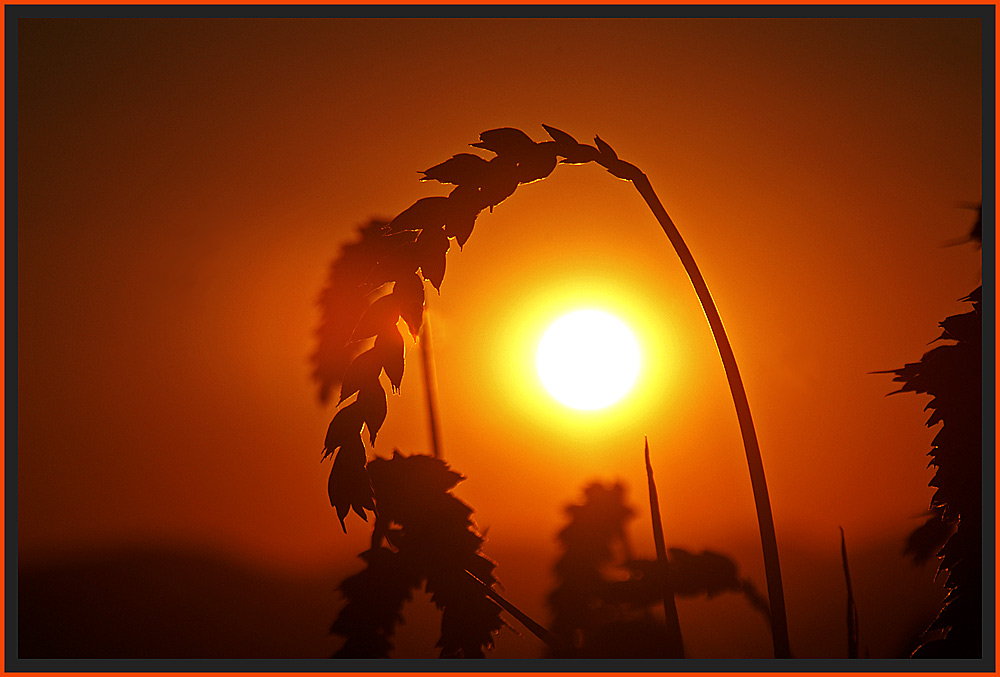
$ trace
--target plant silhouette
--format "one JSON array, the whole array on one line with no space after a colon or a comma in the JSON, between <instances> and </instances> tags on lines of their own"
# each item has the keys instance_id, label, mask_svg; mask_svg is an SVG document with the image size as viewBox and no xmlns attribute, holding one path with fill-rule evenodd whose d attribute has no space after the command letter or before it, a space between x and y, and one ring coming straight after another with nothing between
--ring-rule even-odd
<instances>
[{"instance_id":1,"label":"plant silhouette","mask_svg":"<svg viewBox=\"0 0 1000 677\"><path fill-rule=\"evenodd\" d=\"M669 658L671 653L667 627L653 612L663 601L660 563L655 559L634 558L627 538L626 525L635 513L625 500L625 487L620 483L608 485L594 482L583 489L583 501L565 508L570 520L557 536L563 552L554 568L557 584L547 597L553 616L551 631L563 642L548 653L552 658ZM739 577L737 565L727 556L709 551L695 553L679 548L669 548L669 585L676 595L684 597L713 596L727 591L744 595L750 604L768 618L768 604L749 580Z\"/></svg>"},{"instance_id":2,"label":"plant silhouette","mask_svg":"<svg viewBox=\"0 0 1000 677\"><path fill-rule=\"evenodd\" d=\"M422 583L442 614L441 636L437 644L442 658L482 658L493 645L493 636L504 624L500 617L500 607L483 592L482 585L491 588L497 580L494 576L495 563L479 551L484 539L475 531L471 518L473 509L449 492L465 477L450 469L444 461L425 455L405 455L395 450L391 459L375 458L367 466L378 510L370 549L360 554L367 568L341 582L340 589L347 601L330 630L347 638L335 658L387 658L393 646L392 641L403 605ZM482 583L477 585L467 571Z\"/></svg>"},{"instance_id":3,"label":"plant silhouette","mask_svg":"<svg viewBox=\"0 0 1000 677\"><path fill-rule=\"evenodd\" d=\"M948 317L939 324L943 331L935 341L948 341L924 354L919 361L888 372L902 385L894 394L905 392L930 395L931 399L925 408L933 411L925 424L929 427L941 425L931 444L929 465L937 469L928 485L935 487L928 519L910 535L905 550L918 564L936 554L940 561L938 575L944 574L947 593L940 612L924 633L923 642L912 655L919 658L954 657L978 657L982 654L982 291L982 285L960 301L971 303L972 310ZM982 210L980 204L977 219L966 241L982 247Z\"/></svg>"},{"instance_id":4,"label":"plant silhouette","mask_svg":"<svg viewBox=\"0 0 1000 677\"><path fill-rule=\"evenodd\" d=\"M937 554L940 560L939 574L945 574L947 594L940 613L925 633L924 642L914 653L914 657L974 657L982 655L982 372L982 286L961 300L972 303L972 311L948 317L939 324L944 330L938 339L952 342L926 352L919 361L890 372L896 375L893 380L903 384L898 391L932 395L926 408L932 410L926 426L942 425L931 444L930 463L937 470L929 484L936 488L931 504L932 512L926 523L911 534L906 549L917 561L924 561L944 541Z\"/></svg>"},{"instance_id":5,"label":"plant silhouette","mask_svg":"<svg viewBox=\"0 0 1000 677\"><path fill-rule=\"evenodd\" d=\"M552 141L537 143L521 130L510 128L486 130L472 146L494 153L490 160L464 152L422 172L422 179L456 186L447 196L421 198L382 227L378 244L343 249L331 276L342 270L368 270L360 279L352 278L352 299L364 298L365 303L332 304L326 294L320 300L325 318L339 326L323 333L314 362L322 400L340 384L339 410L328 428L323 457L335 455L328 486L330 499L346 532L345 516L352 510L367 521L366 511L376 511L365 469L366 455L362 431L367 429L371 445L386 416L386 395L380 379L383 372L394 391L399 389L404 370L403 341L397 324L401 318L415 338L423 318L424 280L440 291L452 238L462 247L471 235L480 212L493 208L514 193L518 185L546 178L558 164L598 163L616 177L633 183L673 246L691 280L709 322L727 376L743 440L758 520L772 620L772 638L776 658L790 657L783 588L774 525L759 446L747 398L733 351L710 291L689 249L656 195L646 175L634 165L619 158L611 146L597 136L594 146L580 143L568 133L543 124Z\"/></svg>"}]
</instances>

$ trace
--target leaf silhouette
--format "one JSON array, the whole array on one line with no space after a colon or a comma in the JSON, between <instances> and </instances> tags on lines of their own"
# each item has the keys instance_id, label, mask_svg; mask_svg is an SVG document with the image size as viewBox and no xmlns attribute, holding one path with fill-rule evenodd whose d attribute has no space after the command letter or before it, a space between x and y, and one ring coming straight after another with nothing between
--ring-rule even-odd
<instances>
[{"instance_id":1,"label":"leaf silhouette","mask_svg":"<svg viewBox=\"0 0 1000 677\"><path fill-rule=\"evenodd\" d=\"M446 253L449 247L449 239L443 228L425 228L418 237L416 243L419 265L423 277L427 280L439 291L444 276L446 260Z\"/></svg>"},{"instance_id":2,"label":"leaf silhouette","mask_svg":"<svg viewBox=\"0 0 1000 677\"><path fill-rule=\"evenodd\" d=\"M555 168L557 163L556 150L556 143L551 141L537 144L524 150L519 156L517 167L517 178L519 183L526 184L546 178Z\"/></svg>"},{"instance_id":3,"label":"leaf silhouette","mask_svg":"<svg viewBox=\"0 0 1000 677\"><path fill-rule=\"evenodd\" d=\"M335 508L343 530L346 534L345 517L351 509L367 522L366 509L375 511L374 496L366 469L366 457L364 445L359 433L344 441L331 469L328 484L328 493L331 504Z\"/></svg>"},{"instance_id":4,"label":"leaf silhouette","mask_svg":"<svg viewBox=\"0 0 1000 677\"><path fill-rule=\"evenodd\" d=\"M576 139L569 134L563 131L548 125L542 124L542 126L554 141L559 144L561 149L579 145Z\"/></svg>"},{"instance_id":5,"label":"leaf silhouette","mask_svg":"<svg viewBox=\"0 0 1000 677\"><path fill-rule=\"evenodd\" d=\"M341 402L356 393L368 384L377 383L384 364L383 357L377 347L372 347L355 358L348 367L345 373L341 388Z\"/></svg>"},{"instance_id":6,"label":"leaf silhouette","mask_svg":"<svg viewBox=\"0 0 1000 677\"><path fill-rule=\"evenodd\" d=\"M473 147L489 150L499 155L503 154L518 155L536 144L524 131L513 128L506 127L484 131L480 135L480 142L469 144Z\"/></svg>"},{"instance_id":7,"label":"leaf silhouette","mask_svg":"<svg viewBox=\"0 0 1000 677\"><path fill-rule=\"evenodd\" d=\"M415 339L418 335L423 322L424 294L423 280L414 272L401 277L395 282L392 293L398 303L400 315L406 323L411 334Z\"/></svg>"},{"instance_id":8,"label":"leaf silhouette","mask_svg":"<svg viewBox=\"0 0 1000 677\"><path fill-rule=\"evenodd\" d=\"M338 412L330 423L325 440L323 459L335 453L337 449L359 432L362 424L361 410L352 403Z\"/></svg>"},{"instance_id":9,"label":"leaf silhouette","mask_svg":"<svg viewBox=\"0 0 1000 677\"><path fill-rule=\"evenodd\" d=\"M595 136L595 143L601 155L607 156L608 159L618 159L617 153L612 148L612 147L602 140L599 136Z\"/></svg>"},{"instance_id":10,"label":"leaf silhouette","mask_svg":"<svg viewBox=\"0 0 1000 677\"><path fill-rule=\"evenodd\" d=\"M362 316L350 340L357 341L374 336L387 327L394 326L400 317L400 307L399 298L392 293L377 298Z\"/></svg>"},{"instance_id":11,"label":"leaf silhouette","mask_svg":"<svg viewBox=\"0 0 1000 677\"><path fill-rule=\"evenodd\" d=\"M542 124L545 130L556 143L556 153L564 158L560 164L584 164L596 160L601 153L592 146L581 144L573 137L567 133L553 127Z\"/></svg>"},{"instance_id":12,"label":"leaf silhouette","mask_svg":"<svg viewBox=\"0 0 1000 677\"><path fill-rule=\"evenodd\" d=\"M360 390L355 404L359 407L361 416L369 432L370 445L374 446L377 434L387 416L387 404L385 391L380 384L376 382Z\"/></svg>"},{"instance_id":13,"label":"leaf silhouette","mask_svg":"<svg viewBox=\"0 0 1000 677\"><path fill-rule=\"evenodd\" d=\"M445 232L448 238L455 238L461 250L471 235L479 210L454 210L452 215L449 219L445 226Z\"/></svg>"},{"instance_id":14,"label":"leaf silhouette","mask_svg":"<svg viewBox=\"0 0 1000 677\"><path fill-rule=\"evenodd\" d=\"M386 228L390 235L406 231L443 226L447 218L449 208L448 197L427 197L418 200L388 223Z\"/></svg>"},{"instance_id":15,"label":"leaf silhouette","mask_svg":"<svg viewBox=\"0 0 1000 677\"><path fill-rule=\"evenodd\" d=\"M400 386L404 368L404 350L402 337L397 327L393 326L378 334L373 350L378 355L381 365L390 381L394 392L398 392Z\"/></svg>"},{"instance_id":16,"label":"leaf silhouette","mask_svg":"<svg viewBox=\"0 0 1000 677\"><path fill-rule=\"evenodd\" d=\"M488 162L480 156L468 153L460 153L450 159L427 170L422 172L423 176L421 180L434 180L447 184L481 186L485 179L488 169Z\"/></svg>"},{"instance_id":17,"label":"leaf silhouette","mask_svg":"<svg viewBox=\"0 0 1000 677\"><path fill-rule=\"evenodd\" d=\"M513 156L505 155L499 155L489 161L490 167L488 179L476 194L480 207L492 209L514 193L519 183L517 161Z\"/></svg>"},{"instance_id":18,"label":"leaf silhouette","mask_svg":"<svg viewBox=\"0 0 1000 677\"><path fill-rule=\"evenodd\" d=\"M395 244L387 242L382 233L387 221L375 219L358 229L359 239L342 247L338 256L330 265L327 281L318 300L322 316L320 325L316 331L317 347L311 358L314 368L312 376L318 385L319 398L323 403L328 401L334 389L338 387L348 364L362 348L356 344L351 346L351 336L356 325L368 305L366 295L369 291L366 279L380 258L384 258Z\"/></svg>"}]
</instances>

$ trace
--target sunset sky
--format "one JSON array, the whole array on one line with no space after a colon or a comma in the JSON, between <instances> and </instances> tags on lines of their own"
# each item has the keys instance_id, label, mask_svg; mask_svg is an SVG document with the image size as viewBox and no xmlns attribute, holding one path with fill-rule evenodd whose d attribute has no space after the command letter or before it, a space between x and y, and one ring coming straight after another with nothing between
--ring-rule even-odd
<instances>
[{"instance_id":1,"label":"sunset sky","mask_svg":"<svg viewBox=\"0 0 1000 677\"><path fill-rule=\"evenodd\" d=\"M319 463L332 407L320 406L310 374L319 296L331 260L371 217L393 217L419 198L448 192L417 173L471 148L482 130L512 126L545 141L544 122L589 143L596 134L645 172L700 265L729 332L757 427L781 554L792 651L803 658L845 655L839 526L846 532L864 649L874 657L893 657L935 610L934 566L915 567L901 557L903 542L930 502L926 397L898 394L885 371L919 359L939 333L938 321L967 309L959 300L980 284L980 253L971 245L943 246L968 234L983 194L982 37L980 19L429 18L415 19L21 19L17 32L18 554L22 567L53 564L134 545L214 553L276 575L324 579L311 657L326 657L338 644L324 635L339 606L335 582L360 566L371 528L352 515L345 536L325 492L330 461ZM472 506L507 596L542 623L564 510L589 482L622 480L637 514L630 535L636 553L653 557L642 450L648 436L668 545L730 554L763 591L764 575L746 460L723 368L703 311L670 244L634 189L593 164L563 167L480 216L465 249L451 248L441 294L428 293L445 460L467 477L454 492ZM632 393L608 409L579 413L555 402L536 380L533 353L549 321L580 307L601 307L633 327L645 364ZM769 632L740 598L679 603L690 656L770 657ZM393 396L375 454L430 452L419 364L410 341L401 395ZM538 657L543 648L528 632L499 635L497 656ZM411 655L434 656L435 633L412 622Z\"/></svg>"}]
</instances>

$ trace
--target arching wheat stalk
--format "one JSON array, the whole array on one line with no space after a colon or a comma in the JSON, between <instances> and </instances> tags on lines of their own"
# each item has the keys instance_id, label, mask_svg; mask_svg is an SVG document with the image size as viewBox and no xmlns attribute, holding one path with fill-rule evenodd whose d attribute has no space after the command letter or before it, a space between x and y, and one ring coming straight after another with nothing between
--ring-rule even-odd
<instances>
[{"instance_id":1,"label":"arching wheat stalk","mask_svg":"<svg viewBox=\"0 0 1000 677\"><path fill-rule=\"evenodd\" d=\"M364 274L350 280L340 292L349 298L336 309L349 311L335 318L326 306L314 375L320 382L321 396L340 384L340 409L328 428L323 458L336 454L329 482L329 496L345 529L344 518L351 509L367 521L366 511L376 510L367 472L363 430L367 430L371 445L386 416L386 396L379 379L384 372L394 390L398 390L403 372L403 340L396 326L401 317L415 338L422 323L425 279L439 290L444 277L446 257L452 238L462 247L471 234L478 215L512 195L518 185L546 178L558 164L596 163L635 186L671 242L691 280L706 315L720 353L736 409L749 469L764 556L775 657L790 657L784 600L774 526L760 452L745 392L734 355L714 301L690 251L656 195L647 177L636 166L624 161L598 136L594 146L579 143L567 133L543 124L552 141L537 143L520 130L505 127L484 132L473 146L495 153L492 160L464 152L423 172L423 179L456 186L448 196L421 198L369 238L368 247L355 246L353 260L337 262Z\"/></svg>"}]
</instances>

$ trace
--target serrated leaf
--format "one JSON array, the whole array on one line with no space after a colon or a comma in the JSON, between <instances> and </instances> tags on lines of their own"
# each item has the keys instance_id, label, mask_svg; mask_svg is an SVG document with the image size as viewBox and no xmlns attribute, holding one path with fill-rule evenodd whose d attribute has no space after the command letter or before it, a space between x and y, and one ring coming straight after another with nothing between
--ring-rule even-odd
<instances>
[{"instance_id":1,"label":"serrated leaf","mask_svg":"<svg viewBox=\"0 0 1000 677\"><path fill-rule=\"evenodd\" d=\"M368 385L360 390L355 404L359 407L360 415L369 433L370 443L373 447L377 434L385 420L387 412L387 406L386 395L381 385L377 382Z\"/></svg>"},{"instance_id":2,"label":"serrated leaf","mask_svg":"<svg viewBox=\"0 0 1000 677\"><path fill-rule=\"evenodd\" d=\"M379 334L376 340L373 350L378 354L378 358L392 386L394 393L399 391L404 368L404 353L403 338L395 326Z\"/></svg>"},{"instance_id":3,"label":"serrated leaf","mask_svg":"<svg viewBox=\"0 0 1000 677\"><path fill-rule=\"evenodd\" d=\"M449 203L446 197L437 196L420 199L393 219L386 227L387 231L392 234L431 227L442 227L448 215Z\"/></svg>"},{"instance_id":4,"label":"serrated leaf","mask_svg":"<svg viewBox=\"0 0 1000 677\"><path fill-rule=\"evenodd\" d=\"M350 364L345 372L341 390L340 403L368 384L377 382L383 367L382 357L376 346L358 355ZM391 330L395 331L394 325Z\"/></svg>"},{"instance_id":5,"label":"serrated leaf","mask_svg":"<svg viewBox=\"0 0 1000 677\"><path fill-rule=\"evenodd\" d=\"M395 325L400 315L400 308L399 297L391 293L379 298L372 303L359 321L352 336L351 340L356 341L375 336L385 327Z\"/></svg>"},{"instance_id":6,"label":"serrated leaf","mask_svg":"<svg viewBox=\"0 0 1000 677\"><path fill-rule=\"evenodd\" d=\"M447 184L480 186L482 182L489 163L480 156L468 153L460 153L448 160L420 173L424 174L421 181L434 180Z\"/></svg>"},{"instance_id":7,"label":"serrated leaf","mask_svg":"<svg viewBox=\"0 0 1000 677\"><path fill-rule=\"evenodd\" d=\"M595 136L595 142L601 154L602 155L607 156L612 159L618 159L616 152L605 142L598 136Z\"/></svg>"},{"instance_id":8,"label":"serrated leaf","mask_svg":"<svg viewBox=\"0 0 1000 677\"><path fill-rule=\"evenodd\" d=\"M418 335L422 326L424 302L425 297L423 281L419 275L412 273L396 281L392 293L396 298L399 305L400 315L406 323L410 333L415 339Z\"/></svg>"},{"instance_id":9,"label":"serrated leaf","mask_svg":"<svg viewBox=\"0 0 1000 677\"><path fill-rule=\"evenodd\" d=\"M417 255L422 275L439 291L445 273L446 253L449 247L448 237L443 228L424 229L417 238L416 245L418 251Z\"/></svg>"}]
</instances>

